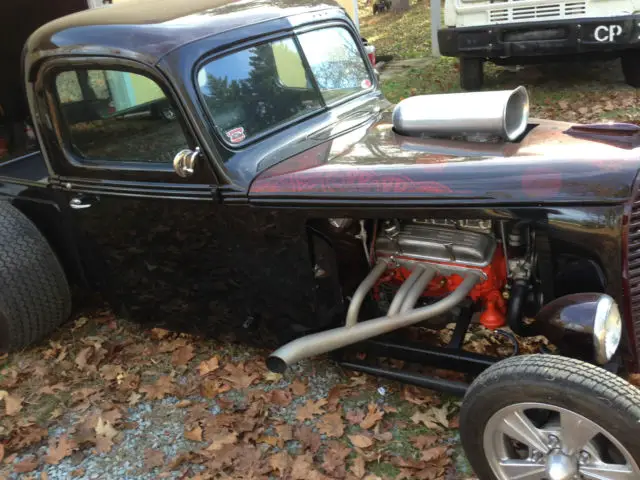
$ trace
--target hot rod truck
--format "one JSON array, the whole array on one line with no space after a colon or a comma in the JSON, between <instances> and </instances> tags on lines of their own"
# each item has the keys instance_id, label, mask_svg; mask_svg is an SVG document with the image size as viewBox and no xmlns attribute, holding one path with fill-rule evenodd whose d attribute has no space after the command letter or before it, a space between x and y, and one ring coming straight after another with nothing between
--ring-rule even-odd
<instances>
[{"instance_id":1,"label":"hot rod truck","mask_svg":"<svg viewBox=\"0 0 640 480\"><path fill-rule=\"evenodd\" d=\"M273 326L283 344L267 358L268 368L280 372L301 359L330 352L344 367L464 396L460 420L462 445L481 479L640 479L640 393L616 373L637 372L640 337L640 128L626 124L581 125L529 119L527 90L411 97L394 106L386 102L353 23L341 8L327 0L249 1L169 0L124 4L82 12L48 23L31 35L24 50L24 82L42 152L0 165L0 348L5 351L21 349L61 324L71 312L71 290L97 289L131 318L160 322L178 319L186 325L205 325L210 319L241 325L257 321ZM116 77L131 84L152 83L177 114L172 123L148 115L81 119L68 113L61 101L68 92L68 72L82 72L99 91L102 79ZM470 352L464 335L471 327L500 332L517 345L529 336L547 340L540 353L508 357ZM425 333L454 324L448 343L435 345ZM456 380L427 372L424 365L462 372Z\"/></svg>"}]
</instances>

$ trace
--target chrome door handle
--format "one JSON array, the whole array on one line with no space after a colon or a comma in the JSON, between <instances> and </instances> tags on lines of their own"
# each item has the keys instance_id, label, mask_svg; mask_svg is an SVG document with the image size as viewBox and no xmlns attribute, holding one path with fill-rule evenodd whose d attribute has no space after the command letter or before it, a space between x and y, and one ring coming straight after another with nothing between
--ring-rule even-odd
<instances>
[{"instance_id":1,"label":"chrome door handle","mask_svg":"<svg viewBox=\"0 0 640 480\"><path fill-rule=\"evenodd\" d=\"M76 210L81 210L86 209L92 207L93 203L90 202L88 197L79 195L72 198L69 203L70 208Z\"/></svg>"}]
</instances>

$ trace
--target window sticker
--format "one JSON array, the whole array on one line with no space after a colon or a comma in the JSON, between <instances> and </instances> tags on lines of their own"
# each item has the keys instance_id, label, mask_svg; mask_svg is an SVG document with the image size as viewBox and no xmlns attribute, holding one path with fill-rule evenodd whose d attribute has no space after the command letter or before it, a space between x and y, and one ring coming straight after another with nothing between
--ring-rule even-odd
<instances>
[{"instance_id":1,"label":"window sticker","mask_svg":"<svg viewBox=\"0 0 640 480\"><path fill-rule=\"evenodd\" d=\"M243 127L237 127L230 130L229 130L225 133L230 142L235 144L241 142L246 138L245 131Z\"/></svg>"}]
</instances>

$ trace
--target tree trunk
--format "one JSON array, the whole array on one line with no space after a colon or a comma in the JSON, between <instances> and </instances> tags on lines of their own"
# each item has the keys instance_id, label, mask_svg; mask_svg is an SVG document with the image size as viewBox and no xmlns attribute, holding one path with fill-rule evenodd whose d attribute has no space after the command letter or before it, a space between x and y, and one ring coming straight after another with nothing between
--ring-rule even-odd
<instances>
[{"instance_id":1,"label":"tree trunk","mask_svg":"<svg viewBox=\"0 0 640 480\"><path fill-rule=\"evenodd\" d=\"M397 13L408 11L410 8L409 0L392 0L392 2L391 11Z\"/></svg>"}]
</instances>

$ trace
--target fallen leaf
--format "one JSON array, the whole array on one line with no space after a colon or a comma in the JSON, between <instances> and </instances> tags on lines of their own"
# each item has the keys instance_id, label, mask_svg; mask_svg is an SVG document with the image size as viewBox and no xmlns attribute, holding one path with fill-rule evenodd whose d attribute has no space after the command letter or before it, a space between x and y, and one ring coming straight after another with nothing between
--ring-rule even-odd
<instances>
[{"instance_id":1,"label":"fallen leaf","mask_svg":"<svg viewBox=\"0 0 640 480\"><path fill-rule=\"evenodd\" d=\"M421 459L427 462L431 462L445 455L448 448L447 446L439 446L428 449L422 452Z\"/></svg>"},{"instance_id":2,"label":"fallen leaf","mask_svg":"<svg viewBox=\"0 0 640 480\"><path fill-rule=\"evenodd\" d=\"M424 390L414 386L405 385L402 390L402 398L407 401L416 405L421 405L433 403L434 399L433 395L427 394Z\"/></svg>"},{"instance_id":3,"label":"fallen leaf","mask_svg":"<svg viewBox=\"0 0 640 480\"><path fill-rule=\"evenodd\" d=\"M427 428L435 430L442 430L442 426L439 424L431 411L423 412L417 411L412 415L411 420L416 424L420 423L424 424Z\"/></svg>"},{"instance_id":4,"label":"fallen leaf","mask_svg":"<svg viewBox=\"0 0 640 480\"><path fill-rule=\"evenodd\" d=\"M322 466L325 471L335 477L342 478L346 475L346 467L345 463L347 456L353 451L349 447L335 440L329 442L323 456L323 461Z\"/></svg>"},{"instance_id":5,"label":"fallen leaf","mask_svg":"<svg viewBox=\"0 0 640 480\"><path fill-rule=\"evenodd\" d=\"M156 340L161 340L168 336L171 332L168 330L161 328L153 328L151 331L151 337Z\"/></svg>"},{"instance_id":6,"label":"fallen leaf","mask_svg":"<svg viewBox=\"0 0 640 480\"><path fill-rule=\"evenodd\" d=\"M214 398L221 393L231 390L231 387L219 379L211 379L207 378L201 383L200 388L200 394L204 397L210 399Z\"/></svg>"},{"instance_id":7,"label":"fallen leaf","mask_svg":"<svg viewBox=\"0 0 640 480\"><path fill-rule=\"evenodd\" d=\"M372 427L380 421L384 417L384 412L378 409L377 405L370 403L368 406L368 411L364 419L360 424L361 428L366 430Z\"/></svg>"},{"instance_id":8,"label":"fallen leaf","mask_svg":"<svg viewBox=\"0 0 640 480\"><path fill-rule=\"evenodd\" d=\"M220 433L213 435L211 439L211 444L205 449L208 451L216 451L221 449L225 445L229 445L234 444L237 440L238 434L235 432L227 432L225 433Z\"/></svg>"},{"instance_id":9,"label":"fallen leaf","mask_svg":"<svg viewBox=\"0 0 640 480\"><path fill-rule=\"evenodd\" d=\"M118 434L118 431L113 427L109 421L104 420L101 415L98 419L95 429L97 435L103 436L112 439Z\"/></svg>"},{"instance_id":10,"label":"fallen leaf","mask_svg":"<svg viewBox=\"0 0 640 480\"><path fill-rule=\"evenodd\" d=\"M39 464L38 459L34 456L30 456L17 463L14 464L13 467L14 472L19 473L26 473L31 472L37 468Z\"/></svg>"},{"instance_id":11,"label":"fallen leaf","mask_svg":"<svg viewBox=\"0 0 640 480\"><path fill-rule=\"evenodd\" d=\"M350 472L358 479L361 479L366 473L366 465L365 461L363 457L358 455L354 460L350 468Z\"/></svg>"},{"instance_id":12,"label":"fallen leaf","mask_svg":"<svg viewBox=\"0 0 640 480\"><path fill-rule=\"evenodd\" d=\"M174 387L172 378L169 376L160 376L154 384L140 386L139 392L146 394L146 400L161 400L167 395L173 392Z\"/></svg>"},{"instance_id":13,"label":"fallen leaf","mask_svg":"<svg viewBox=\"0 0 640 480\"><path fill-rule=\"evenodd\" d=\"M244 368L244 364L242 363L237 365L229 364L225 365L224 369L232 375L223 377L221 377L233 383L236 387L241 388L248 388L253 382L259 378L259 374L251 374L246 372Z\"/></svg>"},{"instance_id":14,"label":"fallen leaf","mask_svg":"<svg viewBox=\"0 0 640 480\"><path fill-rule=\"evenodd\" d=\"M320 436L318 433L314 432L312 428L306 425L303 425L295 430L294 438L300 441L306 449L309 449L311 453L315 454L319 449L321 445L322 441Z\"/></svg>"},{"instance_id":15,"label":"fallen leaf","mask_svg":"<svg viewBox=\"0 0 640 480\"><path fill-rule=\"evenodd\" d=\"M175 408L186 408L191 406L193 402L191 400L185 399L186 400L181 400L175 404Z\"/></svg>"},{"instance_id":16,"label":"fallen leaf","mask_svg":"<svg viewBox=\"0 0 640 480\"><path fill-rule=\"evenodd\" d=\"M287 424L282 424L284 425L279 425L275 426L276 433L277 433L280 439L284 442L291 440L293 437L293 430L291 425Z\"/></svg>"},{"instance_id":17,"label":"fallen leaf","mask_svg":"<svg viewBox=\"0 0 640 480\"><path fill-rule=\"evenodd\" d=\"M142 397L143 396L136 392L131 392L131 393L127 401L129 406L134 406L139 402Z\"/></svg>"},{"instance_id":18,"label":"fallen leaf","mask_svg":"<svg viewBox=\"0 0 640 480\"><path fill-rule=\"evenodd\" d=\"M271 390L269 397L271 402L279 406L286 406L290 404L292 400L292 397L290 392L286 390Z\"/></svg>"},{"instance_id":19,"label":"fallen leaf","mask_svg":"<svg viewBox=\"0 0 640 480\"><path fill-rule=\"evenodd\" d=\"M264 375L263 380L266 382L275 383L279 382L283 378L282 374L274 372L269 371Z\"/></svg>"},{"instance_id":20,"label":"fallen leaf","mask_svg":"<svg viewBox=\"0 0 640 480\"><path fill-rule=\"evenodd\" d=\"M77 354L75 359L75 363L80 370L84 370L90 367L89 363L89 358L94 351L94 347L85 347Z\"/></svg>"},{"instance_id":21,"label":"fallen leaf","mask_svg":"<svg viewBox=\"0 0 640 480\"><path fill-rule=\"evenodd\" d=\"M113 408L113 409L105 411L101 414L102 419L110 423L110 424L114 424L118 422L122 417L122 412L117 408Z\"/></svg>"},{"instance_id":22,"label":"fallen leaf","mask_svg":"<svg viewBox=\"0 0 640 480\"><path fill-rule=\"evenodd\" d=\"M268 460L268 463L271 470L276 472L280 478L284 478L285 474L292 462L291 456L285 451L280 452L270 456Z\"/></svg>"},{"instance_id":23,"label":"fallen leaf","mask_svg":"<svg viewBox=\"0 0 640 480\"><path fill-rule=\"evenodd\" d=\"M437 422L441 424L443 427L448 428L449 426L449 422L447 418L448 414L448 408L446 404L440 408L433 407L429 410L433 413L433 415Z\"/></svg>"},{"instance_id":24,"label":"fallen leaf","mask_svg":"<svg viewBox=\"0 0 640 480\"><path fill-rule=\"evenodd\" d=\"M308 480L312 477L310 474L315 471L313 467L313 459L311 454L303 454L295 457L292 467L291 476L292 480Z\"/></svg>"},{"instance_id":25,"label":"fallen leaf","mask_svg":"<svg viewBox=\"0 0 640 480\"><path fill-rule=\"evenodd\" d=\"M320 419L318 423L318 430L321 434L325 434L329 437L333 437L337 438L341 437L344 433L344 425L341 416L341 412L336 412L323 415Z\"/></svg>"},{"instance_id":26,"label":"fallen leaf","mask_svg":"<svg viewBox=\"0 0 640 480\"><path fill-rule=\"evenodd\" d=\"M41 388L40 387L39 393L45 395L54 395L58 392L63 391L67 391L68 387L63 383L57 383L53 385L47 385Z\"/></svg>"},{"instance_id":27,"label":"fallen leaf","mask_svg":"<svg viewBox=\"0 0 640 480\"><path fill-rule=\"evenodd\" d=\"M318 399L320 400L314 402L314 399L309 399L304 405L297 408L296 417L297 421L304 421L308 419L312 419L314 415L318 415L322 414L322 407L327 404L327 400L323 399Z\"/></svg>"},{"instance_id":28,"label":"fallen leaf","mask_svg":"<svg viewBox=\"0 0 640 480\"><path fill-rule=\"evenodd\" d=\"M189 344L179 348L173 352L172 357L172 365L177 366L187 365L194 356L194 350L193 345Z\"/></svg>"},{"instance_id":29,"label":"fallen leaf","mask_svg":"<svg viewBox=\"0 0 640 480\"><path fill-rule=\"evenodd\" d=\"M189 430L185 430L184 433L184 437L189 440L199 442L203 441L202 434L203 436L203 431L201 427L199 425L194 428L195 429Z\"/></svg>"},{"instance_id":30,"label":"fallen leaf","mask_svg":"<svg viewBox=\"0 0 640 480\"><path fill-rule=\"evenodd\" d=\"M117 436L118 432L111 424L109 421L104 420L102 416L99 416L97 424L95 428L96 436L96 447L99 453L108 453L111 449L113 445L113 439Z\"/></svg>"},{"instance_id":31,"label":"fallen leaf","mask_svg":"<svg viewBox=\"0 0 640 480\"><path fill-rule=\"evenodd\" d=\"M164 465L165 461L163 452L156 450L147 448L144 452L144 466L145 470L149 471L157 467Z\"/></svg>"},{"instance_id":32,"label":"fallen leaf","mask_svg":"<svg viewBox=\"0 0 640 480\"><path fill-rule=\"evenodd\" d=\"M219 369L219 360L218 356L212 356L209 360L203 361L199 364L198 369L200 376L205 376Z\"/></svg>"},{"instance_id":33,"label":"fallen leaf","mask_svg":"<svg viewBox=\"0 0 640 480\"><path fill-rule=\"evenodd\" d=\"M373 440L370 438L364 435L359 434L356 434L352 435L348 435L348 437L354 446L355 446L359 448L367 448L373 445Z\"/></svg>"},{"instance_id":34,"label":"fallen leaf","mask_svg":"<svg viewBox=\"0 0 640 480\"><path fill-rule=\"evenodd\" d=\"M5 412L7 416L13 416L20 412L23 408L22 403L23 399L17 396L13 396L6 391L0 391L0 400L4 400L5 406Z\"/></svg>"},{"instance_id":35,"label":"fallen leaf","mask_svg":"<svg viewBox=\"0 0 640 480\"><path fill-rule=\"evenodd\" d=\"M411 441L417 449L422 450L430 447L436 443L439 439L439 437L434 435L420 435L411 437Z\"/></svg>"},{"instance_id":36,"label":"fallen leaf","mask_svg":"<svg viewBox=\"0 0 640 480\"><path fill-rule=\"evenodd\" d=\"M101 367L99 371L101 376L107 381L111 381L115 380L121 376L125 374L123 367L119 365L108 364Z\"/></svg>"},{"instance_id":37,"label":"fallen leaf","mask_svg":"<svg viewBox=\"0 0 640 480\"><path fill-rule=\"evenodd\" d=\"M15 430L12 437L7 445L7 450L13 451L17 451L39 442L48 435L48 430L37 425L33 424L28 424Z\"/></svg>"},{"instance_id":38,"label":"fallen leaf","mask_svg":"<svg viewBox=\"0 0 640 480\"><path fill-rule=\"evenodd\" d=\"M296 381L293 381L290 387L293 394L299 396L306 394L307 388L305 384L298 380L294 380Z\"/></svg>"},{"instance_id":39,"label":"fallen leaf","mask_svg":"<svg viewBox=\"0 0 640 480\"><path fill-rule=\"evenodd\" d=\"M77 445L75 441L69 439L68 434L63 434L56 443L55 439L51 439L48 452L44 459L46 463L56 465L60 463L63 459L72 454L77 447Z\"/></svg>"},{"instance_id":40,"label":"fallen leaf","mask_svg":"<svg viewBox=\"0 0 640 480\"><path fill-rule=\"evenodd\" d=\"M392 432L388 431L387 431L383 433L374 433L374 438L379 441L384 442L388 442L392 440L393 440L393 436Z\"/></svg>"},{"instance_id":41,"label":"fallen leaf","mask_svg":"<svg viewBox=\"0 0 640 480\"><path fill-rule=\"evenodd\" d=\"M338 407L339 403L343 397L345 392L348 388L348 386L341 384L333 386L328 393L327 397L327 411L335 411Z\"/></svg>"},{"instance_id":42,"label":"fallen leaf","mask_svg":"<svg viewBox=\"0 0 640 480\"><path fill-rule=\"evenodd\" d=\"M84 477L86 472L86 471L84 468L80 467L81 468L77 468L71 471L71 476L74 478L80 477Z\"/></svg>"},{"instance_id":43,"label":"fallen leaf","mask_svg":"<svg viewBox=\"0 0 640 480\"><path fill-rule=\"evenodd\" d=\"M365 412L360 409L352 409L354 410L350 410L346 413L345 417L351 424L356 425L354 424L359 424L363 421L365 417Z\"/></svg>"}]
</instances>

